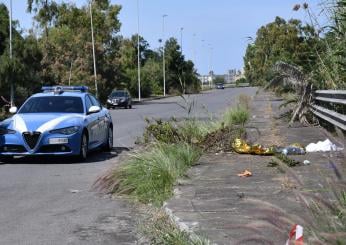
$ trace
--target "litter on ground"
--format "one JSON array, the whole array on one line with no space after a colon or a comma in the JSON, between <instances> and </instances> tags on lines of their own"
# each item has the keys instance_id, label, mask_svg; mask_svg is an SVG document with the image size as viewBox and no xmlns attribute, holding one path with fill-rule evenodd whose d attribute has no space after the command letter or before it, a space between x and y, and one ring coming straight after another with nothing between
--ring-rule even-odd
<instances>
[{"instance_id":1,"label":"litter on ground","mask_svg":"<svg viewBox=\"0 0 346 245\"><path fill-rule=\"evenodd\" d=\"M292 144L286 147L280 147L276 146L266 147L259 144L257 144L251 145L244 141L244 140L237 138L232 144L232 146L235 152L242 154L246 154L265 155L273 155L277 153L287 155L300 155L305 154L305 150L304 147L297 143Z\"/></svg>"},{"instance_id":2,"label":"litter on ground","mask_svg":"<svg viewBox=\"0 0 346 245\"><path fill-rule=\"evenodd\" d=\"M310 163L310 161L308 160L304 160L303 163L305 165L309 165Z\"/></svg>"},{"instance_id":3,"label":"litter on ground","mask_svg":"<svg viewBox=\"0 0 346 245\"><path fill-rule=\"evenodd\" d=\"M247 169L237 175L240 177L248 177L252 176L252 173L248 170Z\"/></svg>"},{"instance_id":4,"label":"litter on ground","mask_svg":"<svg viewBox=\"0 0 346 245\"><path fill-rule=\"evenodd\" d=\"M340 151L344 149L338 147L328 139L324 140L326 141L319 141L316 143L310 143L310 144L306 146L306 152L321 152L336 151Z\"/></svg>"},{"instance_id":5,"label":"litter on ground","mask_svg":"<svg viewBox=\"0 0 346 245\"><path fill-rule=\"evenodd\" d=\"M243 154L247 154L266 155L273 155L274 153L274 149L271 147L268 148L264 147L263 146L258 144L252 145L247 144L244 140L238 138L233 142L232 146L235 152Z\"/></svg>"}]
</instances>

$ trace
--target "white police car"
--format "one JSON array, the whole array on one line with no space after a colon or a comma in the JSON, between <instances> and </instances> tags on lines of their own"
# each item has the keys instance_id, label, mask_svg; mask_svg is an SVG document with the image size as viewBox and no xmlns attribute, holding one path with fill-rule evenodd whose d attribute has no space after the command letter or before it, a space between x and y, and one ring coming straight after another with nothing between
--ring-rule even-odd
<instances>
[{"instance_id":1,"label":"white police car","mask_svg":"<svg viewBox=\"0 0 346 245\"><path fill-rule=\"evenodd\" d=\"M16 114L0 123L0 161L4 162L10 160L15 156L41 156L45 155L76 156L81 160L85 160L89 151L101 147L109 151L113 145L113 126L112 119L107 109L103 107L93 95L87 92L87 87L81 86L69 87L71 86L57 86L55 87L42 87L43 92L34 95L27 99L17 112L17 107L10 108L10 112Z\"/></svg>"}]
</instances>

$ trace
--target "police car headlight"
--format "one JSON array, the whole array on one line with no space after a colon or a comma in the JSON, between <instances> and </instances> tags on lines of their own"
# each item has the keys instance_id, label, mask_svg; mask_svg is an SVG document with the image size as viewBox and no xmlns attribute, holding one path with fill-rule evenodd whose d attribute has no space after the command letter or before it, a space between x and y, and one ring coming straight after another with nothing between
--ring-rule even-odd
<instances>
[{"instance_id":1,"label":"police car headlight","mask_svg":"<svg viewBox=\"0 0 346 245\"><path fill-rule=\"evenodd\" d=\"M107 99L108 104L109 103L111 103L113 102L109 99Z\"/></svg>"},{"instance_id":2,"label":"police car headlight","mask_svg":"<svg viewBox=\"0 0 346 245\"><path fill-rule=\"evenodd\" d=\"M0 126L0 135L13 134L17 133L15 132L17 131L5 128L1 128Z\"/></svg>"},{"instance_id":3,"label":"police car headlight","mask_svg":"<svg viewBox=\"0 0 346 245\"><path fill-rule=\"evenodd\" d=\"M70 135L75 133L78 132L78 131L80 127L78 126L71 126L73 127L69 127L53 130L51 130L50 133L55 134L59 134Z\"/></svg>"}]
</instances>

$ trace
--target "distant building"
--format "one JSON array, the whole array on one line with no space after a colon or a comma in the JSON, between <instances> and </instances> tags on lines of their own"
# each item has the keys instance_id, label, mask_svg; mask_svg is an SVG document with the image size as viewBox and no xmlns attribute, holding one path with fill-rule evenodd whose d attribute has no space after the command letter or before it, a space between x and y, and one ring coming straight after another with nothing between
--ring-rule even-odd
<instances>
[{"instance_id":1,"label":"distant building","mask_svg":"<svg viewBox=\"0 0 346 245\"><path fill-rule=\"evenodd\" d=\"M208 85L213 83L213 80L215 76L212 70L208 75L201 75L198 77L201 82L201 85Z\"/></svg>"},{"instance_id":2,"label":"distant building","mask_svg":"<svg viewBox=\"0 0 346 245\"><path fill-rule=\"evenodd\" d=\"M237 73L237 70L236 69L233 69L229 70L227 74L224 75L225 83L231 83L235 82L235 79L234 79Z\"/></svg>"},{"instance_id":3,"label":"distant building","mask_svg":"<svg viewBox=\"0 0 346 245\"><path fill-rule=\"evenodd\" d=\"M216 77L223 77L225 83L235 83L235 81L243 77L244 77L244 72L240 70L235 69L231 69L229 70L228 70L227 74L219 74L221 75L214 74L212 71L208 74L210 75L203 75L199 76L199 80L200 80L202 85L208 85L211 83L213 83L213 79L214 81Z\"/></svg>"}]
</instances>

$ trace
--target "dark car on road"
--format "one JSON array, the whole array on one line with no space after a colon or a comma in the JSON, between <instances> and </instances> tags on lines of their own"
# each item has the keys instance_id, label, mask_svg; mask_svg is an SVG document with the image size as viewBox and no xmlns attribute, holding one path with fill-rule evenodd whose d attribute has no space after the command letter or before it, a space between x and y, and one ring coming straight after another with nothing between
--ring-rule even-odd
<instances>
[{"instance_id":1,"label":"dark car on road","mask_svg":"<svg viewBox=\"0 0 346 245\"><path fill-rule=\"evenodd\" d=\"M115 90L117 91L113 91L108 97L107 102L107 108L109 109L117 107L122 107L131 109L132 107L132 99L128 91L124 90Z\"/></svg>"},{"instance_id":2,"label":"dark car on road","mask_svg":"<svg viewBox=\"0 0 346 245\"><path fill-rule=\"evenodd\" d=\"M225 88L223 83L216 83L216 86L215 84L216 89L224 89Z\"/></svg>"}]
</instances>

